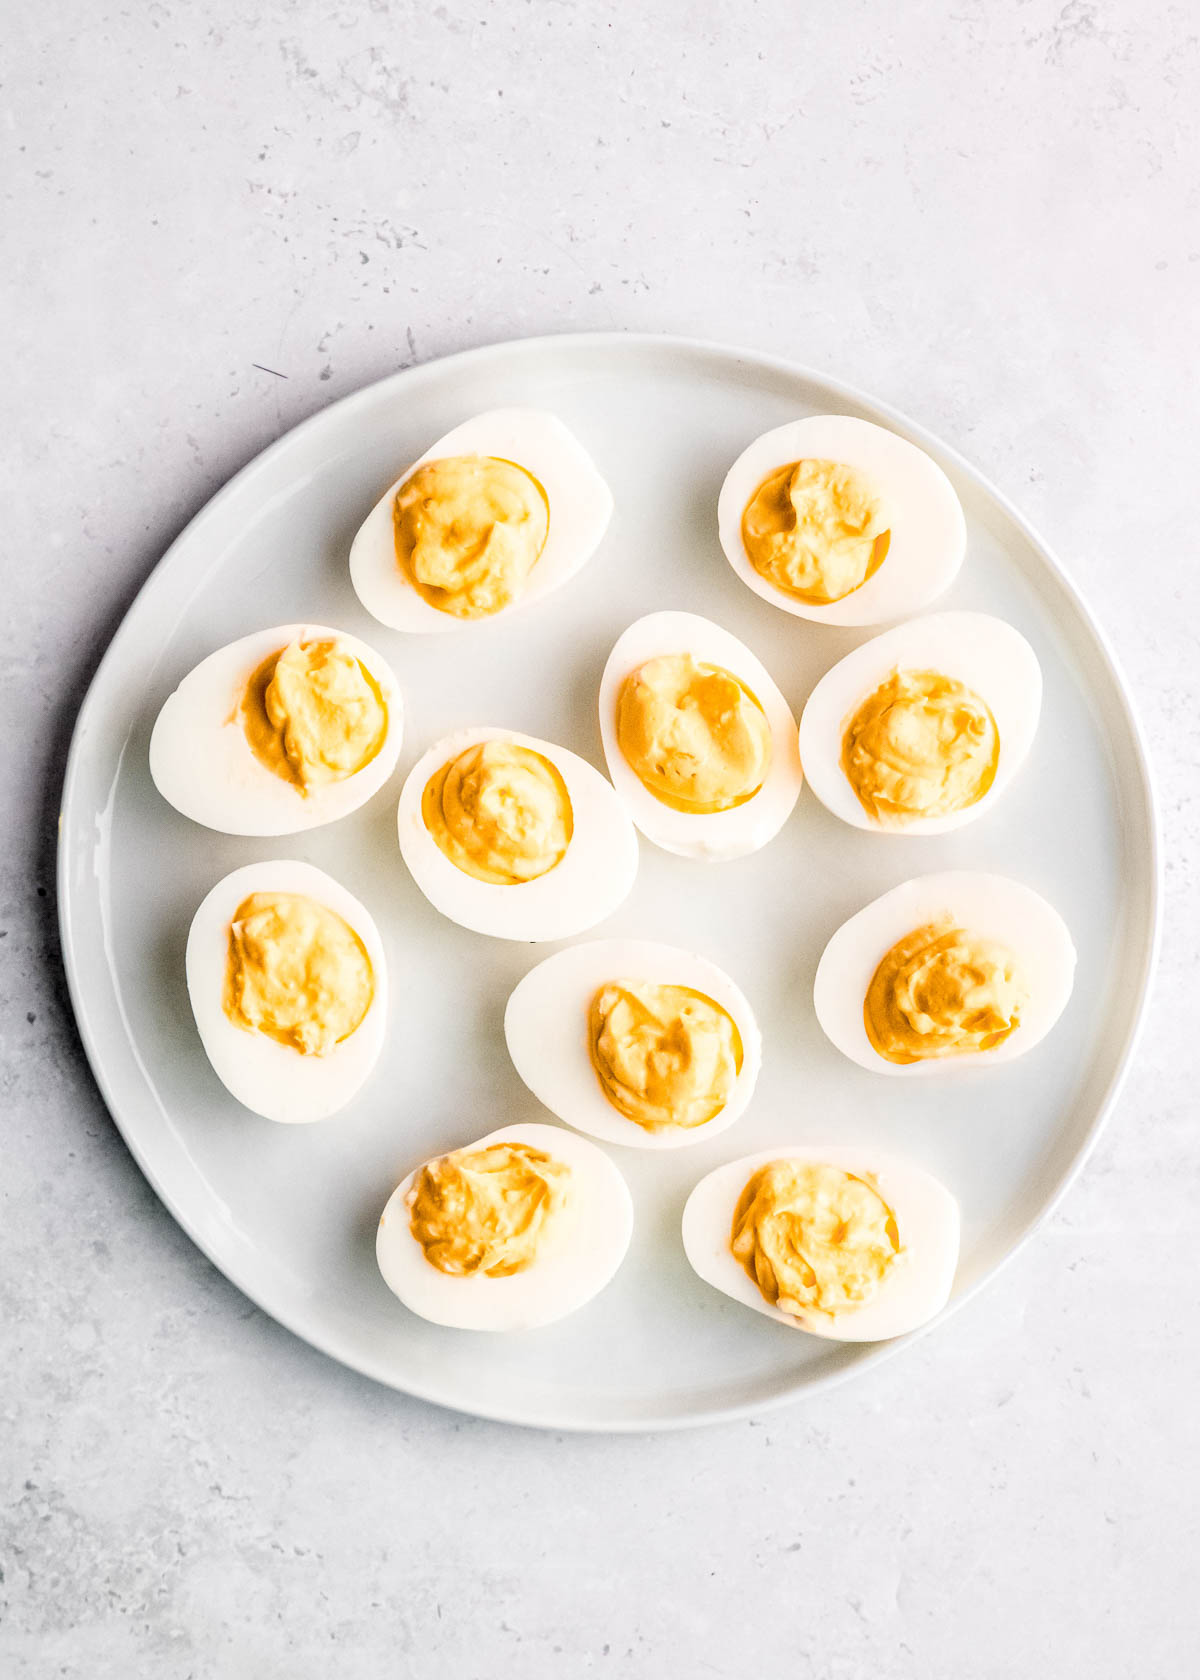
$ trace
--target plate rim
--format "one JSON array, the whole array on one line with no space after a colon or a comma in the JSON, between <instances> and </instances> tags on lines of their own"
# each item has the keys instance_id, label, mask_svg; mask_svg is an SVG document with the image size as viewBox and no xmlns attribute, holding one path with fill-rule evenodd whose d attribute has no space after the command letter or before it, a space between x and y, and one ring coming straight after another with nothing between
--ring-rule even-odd
<instances>
[{"instance_id":1,"label":"plate rim","mask_svg":"<svg viewBox=\"0 0 1200 1680\"><path fill-rule=\"evenodd\" d=\"M1005 1269L1060 1204L1088 1160L1122 1092L1148 1016L1161 938L1162 908L1162 855L1160 809L1150 753L1128 680L1108 636L1056 552L1002 490L953 447L893 405L810 364L720 340L677 334L607 330L542 334L470 347L387 374L320 408L270 442L224 482L174 537L137 589L96 666L76 716L61 782L56 853L56 904L61 956L76 1028L93 1077L113 1123L142 1174L172 1218L212 1265L268 1318L326 1356L392 1390L466 1416L560 1433L645 1434L735 1421L794 1405L877 1367L958 1312ZM472 1404L438 1391L437 1383L399 1380L372 1362L337 1349L328 1336L300 1326L292 1313L269 1306L241 1266L218 1257L188 1214L175 1204L124 1117L88 1003L74 931L72 871L75 825L67 820L82 778L92 711L98 708L132 622L160 571L185 541L191 542L223 504L303 433L320 428L335 411L343 414L445 367L501 361L516 352L605 350L665 350L677 355L709 357L822 388L841 401L879 417L970 481L1009 519L1057 582L1092 639L1120 710L1135 762L1148 843L1147 877L1134 1005L1113 1072L1097 1100L1094 1116L1074 1155L1005 1254L979 1276L930 1323L905 1336L878 1344L850 1364L756 1399L661 1413L650 1419L589 1415L582 1408L566 1420L551 1409Z\"/></svg>"}]
</instances>

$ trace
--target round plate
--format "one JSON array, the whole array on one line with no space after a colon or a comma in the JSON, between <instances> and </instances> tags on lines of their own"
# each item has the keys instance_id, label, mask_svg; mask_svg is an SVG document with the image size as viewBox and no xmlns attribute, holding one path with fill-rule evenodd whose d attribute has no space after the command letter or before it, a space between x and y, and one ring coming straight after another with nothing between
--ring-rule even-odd
<instances>
[{"instance_id":1,"label":"round plate","mask_svg":"<svg viewBox=\"0 0 1200 1680\"><path fill-rule=\"evenodd\" d=\"M403 372L332 406L266 450L195 518L148 580L103 659L78 719L64 786L58 897L67 974L83 1040L107 1104L151 1184L203 1251L265 1311L330 1355L408 1393L495 1418L559 1428L644 1429L731 1417L791 1398L876 1362L901 1344L837 1346L748 1313L692 1275L680 1244L679 1217L690 1186L719 1162L795 1138L880 1146L929 1168L959 1196L965 1238L953 1302L961 1302L1013 1252L1077 1170L1115 1096L1140 1023L1156 939L1158 870L1152 796L1138 729L1106 643L1055 560L1014 509L957 456L891 410L815 373L756 354L680 340L592 334L500 345ZM422 1157L475 1139L503 1120L547 1119L508 1063L501 1024L512 986L551 949L487 940L438 917L407 876L395 843L395 802L403 775L435 738L491 722L557 741L602 767L594 698L607 652L631 620L656 609L685 608L725 624L765 662L797 715L819 675L872 632L810 625L764 603L738 580L718 547L715 502L727 466L756 434L795 416L832 410L881 421L927 449L952 477L966 510L970 542L963 572L938 606L982 609L1010 619L1035 645L1046 679L1042 726L1028 766L986 819L939 838L881 836L846 828L806 791L782 834L758 855L719 865L682 861L642 841L640 874L629 901L597 931L696 947L727 970L749 995L764 1035L764 1067L751 1111L711 1143L673 1152L610 1151L634 1192L637 1225L627 1262L603 1295L560 1325L507 1338L450 1331L411 1317L388 1291L374 1264L375 1227L391 1189ZM822 1036L811 1005L814 970L827 938L846 917L911 874L968 867L1015 875L1049 898L1070 925L1081 957L1073 999L1052 1035L1021 1061L944 1083L883 1080L845 1060ZM378 646L395 666L409 710L400 774L364 808L336 825L279 842L220 837L190 824L157 796L146 767L150 730L160 703L205 653L264 625L308 618L341 626ZM195 1033L183 979L190 915L216 879L240 863L290 854L326 869L371 908L387 945L393 1020L381 1065L349 1112L317 1127L282 1127L249 1115L219 1085ZM403 464L468 414L509 403L548 406L574 428L612 486L617 510L603 548L571 585L500 622L426 639L387 631L365 615L351 589L346 558L356 527Z\"/></svg>"}]
</instances>

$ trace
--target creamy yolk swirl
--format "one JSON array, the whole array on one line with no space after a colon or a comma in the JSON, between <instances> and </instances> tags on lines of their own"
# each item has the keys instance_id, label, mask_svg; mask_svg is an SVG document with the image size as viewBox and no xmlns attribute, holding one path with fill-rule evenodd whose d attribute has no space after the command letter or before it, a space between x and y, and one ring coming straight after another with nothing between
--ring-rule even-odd
<instances>
[{"instance_id":1,"label":"creamy yolk swirl","mask_svg":"<svg viewBox=\"0 0 1200 1680\"><path fill-rule=\"evenodd\" d=\"M542 486L527 470L513 462L494 457L467 455L433 460L418 468L396 493L393 506L394 543L399 565L423 599L438 610L463 619L486 617L509 605L518 596L545 546L549 528L549 504Z\"/></svg>"},{"instance_id":2,"label":"creamy yolk swirl","mask_svg":"<svg viewBox=\"0 0 1200 1680\"><path fill-rule=\"evenodd\" d=\"M504 739L494 739L466 748L440 768L428 782L422 796L422 814L427 828L442 852L462 871L491 884L514 885L536 879L552 870L564 856L573 836L573 813L570 797L560 772L545 756Z\"/></svg>"},{"instance_id":3,"label":"creamy yolk swirl","mask_svg":"<svg viewBox=\"0 0 1200 1680\"><path fill-rule=\"evenodd\" d=\"M709 996L686 987L633 982L612 982L598 989L589 1008L589 1048L593 1064L606 1098L621 1114L649 1131L697 1126L712 1119L726 1106L742 1064L743 1048L738 1028L729 1013Z\"/></svg>"},{"instance_id":4,"label":"creamy yolk swirl","mask_svg":"<svg viewBox=\"0 0 1200 1680\"><path fill-rule=\"evenodd\" d=\"M313 788L344 780L362 770L379 753L388 731L388 710L378 684L366 667L338 641L293 642L264 660L249 678L239 710L246 738L257 759L275 774L293 783L305 795Z\"/></svg>"},{"instance_id":5,"label":"creamy yolk swirl","mask_svg":"<svg viewBox=\"0 0 1200 1680\"><path fill-rule=\"evenodd\" d=\"M744 804L760 790L768 772L772 747L770 727L761 706L754 694L726 668L699 662L687 653L654 657L624 679L618 698L617 732L621 751L641 782L654 797L675 810L706 815Z\"/></svg>"},{"instance_id":6,"label":"creamy yolk swirl","mask_svg":"<svg viewBox=\"0 0 1200 1680\"><path fill-rule=\"evenodd\" d=\"M1001 748L996 723L984 700L965 685L934 670L897 670L858 706L844 732L840 766L863 807L872 818L886 826L901 826L912 819L944 816L966 808L980 800L993 784Z\"/></svg>"},{"instance_id":7,"label":"creamy yolk swirl","mask_svg":"<svg viewBox=\"0 0 1200 1680\"><path fill-rule=\"evenodd\" d=\"M871 1044L880 1056L892 1063L902 1064L991 1050L1018 1028L1027 993L1011 952L999 942L974 936L945 915L909 933L886 953L872 977L864 1003L864 1025Z\"/></svg>"},{"instance_id":8,"label":"creamy yolk swirl","mask_svg":"<svg viewBox=\"0 0 1200 1680\"><path fill-rule=\"evenodd\" d=\"M506 1277L528 1269L544 1252L546 1244L560 1231L572 1190L571 1167L526 1144L499 1142L481 1148L460 1150L431 1161L420 1170L407 1197L412 1235L421 1245L430 1264L448 1275Z\"/></svg>"},{"instance_id":9,"label":"creamy yolk swirl","mask_svg":"<svg viewBox=\"0 0 1200 1680\"><path fill-rule=\"evenodd\" d=\"M227 1017L242 1030L261 1033L306 1055L326 1055L360 1026L374 997L374 977L370 958L360 937L341 916L304 894L260 891L247 897L238 907L229 930L223 1005Z\"/></svg>"},{"instance_id":10,"label":"creamy yolk swirl","mask_svg":"<svg viewBox=\"0 0 1200 1680\"><path fill-rule=\"evenodd\" d=\"M748 1181L735 1208L730 1250L769 1303L801 1317L814 1311L833 1317L861 1308L876 1293L902 1252L894 1212L871 1181L830 1165L781 1159L764 1165Z\"/></svg>"},{"instance_id":11,"label":"creamy yolk swirl","mask_svg":"<svg viewBox=\"0 0 1200 1680\"><path fill-rule=\"evenodd\" d=\"M866 475L844 464L822 459L804 459L778 467L760 484L742 514L742 537L747 556L757 572L779 589L813 605L829 605L858 589L881 566L890 545L890 532L880 501Z\"/></svg>"}]
</instances>

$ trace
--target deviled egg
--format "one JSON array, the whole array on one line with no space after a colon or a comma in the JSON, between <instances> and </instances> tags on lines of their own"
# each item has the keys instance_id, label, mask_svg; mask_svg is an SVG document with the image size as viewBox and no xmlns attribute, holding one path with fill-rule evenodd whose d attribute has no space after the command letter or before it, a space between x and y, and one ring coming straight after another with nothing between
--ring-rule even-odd
<instances>
[{"instance_id":1,"label":"deviled egg","mask_svg":"<svg viewBox=\"0 0 1200 1680\"><path fill-rule=\"evenodd\" d=\"M402 742L403 710L397 678L381 655L354 637L325 625L289 624L255 632L212 653L197 665L163 704L153 728L149 752L150 772L161 795L186 817L222 833L251 836L282 836L328 824L359 808L383 786L395 768Z\"/></svg>"},{"instance_id":2,"label":"deviled egg","mask_svg":"<svg viewBox=\"0 0 1200 1680\"><path fill-rule=\"evenodd\" d=\"M692 952L648 941L615 939L587 942L556 953L531 970L511 993L505 1013L505 1036L515 1068L532 1093L559 1118L605 1142L649 1149L671 1149L699 1142L727 1129L740 1117L751 1099L761 1064L761 1038L752 1009L741 990L717 965Z\"/></svg>"},{"instance_id":3,"label":"deviled egg","mask_svg":"<svg viewBox=\"0 0 1200 1680\"><path fill-rule=\"evenodd\" d=\"M387 970L382 942L373 918L358 900L321 870L298 860L251 863L224 877L206 896L193 917L186 948L186 981L193 1014L207 1056L222 1083L243 1106L270 1120L294 1123L322 1120L347 1106L374 1068L383 1045L387 1008Z\"/></svg>"},{"instance_id":4,"label":"deviled egg","mask_svg":"<svg viewBox=\"0 0 1200 1680\"><path fill-rule=\"evenodd\" d=\"M399 801L398 825L401 854L418 887L440 912L466 928L496 937L534 942L562 939L584 931L612 913L631 891L639 858L633 825L609 783L590 764L555 744L500 728L476 728L444 738L423 755L405 781Z\"/></svg>"},{"instance_id":5,"label":"deviled egg","mask_svg":"<svg viewBox=\"0 0 1200 1680\"><path fill-rule=\"evenodd\" d=\"M678 855L716 861L739 857L761 848L779 832L794 807L803 782L794 719L784 697L760 661L731 632L696 614L665 610L637 620L619 637L604 668L599 699L601 734L610 777L638 828L656 845Z\"/></svg>"},{"instance_id":6,"label":"deviled egg","mask_svg":"<svg viewBox=\"0 0 1200 1680\"><path fill-rule=\"evenodd\" d=\"M612 495L584 447L555 415L536 409L509 408L489 411L464 422L439 439L389 487L356 534L350 553L350 579L364 607L380 622L402 631L431 632L457 630L469 621L492 617L547 594L569 580L588 561L603 537L612 514Z\"/></svg>"},{"instance_id":7,"label":"deviled egg","mask_svg":"<svg viewBox=\"0 0 1200 1680\"><path fill-rule=\"evenodd\" d=\"M697 1184L683 1209L682 1234L688 1261L703 1280L735 1300L782 1323L828 1339L850 1342L883 1340L910 1333L941 1312L949 1297L958 1260L960 1223L957 1201L940 1182L920 1168L872 1150L797 1144L755 1154L717 1168Z\"/></svg>"},{"instance_id":8,"label":"deviled egg","mask_svg":"<svg viewBox=\"0 0 1200 1680\"><path fill-rule=\"evenodd\" d=\"M951 612L914 619L864 643L832 667L813 689L800 720L799 751L810 788L832 813L857 828L932 835L952 830L982 815L1002 793L1028 756L1038 725L1042 688L1041 668L1029 643L1006 621L976 612Z\"/></svg>"},{"instance_id":9,"label":"deviled egg","mask_svg":"<svg viewBox=\"0 0 1200 1680\"><path fill-rule=\"evenodd\" d=\"M797 616L841 626L875 624L921 611L949 586L961 566L966 544L965 516L949 478L925 452L888 429L854 417L828 414L800 419L771 430L751 443L729 470L717 503L719 536L727 558L738 576L763 598Z\"/></svg>"},{"instance_id":10,"label":"deviled egg","mask_svg":"<svg viewBox=\"0 0 1200 1680\"><path fill-rule=\"evenodd\" d=\"M1057 912L1031 888L1000 875L955 870L911 880L874 900L840 927L824 950L814 982L814 1003L819 1022L831 1042L849 1058L872 1072L922 1078L952 1068L989 1066L1016 1058L1041 1041L1056 1023L1072 993L1076 954L1069 930Z\"/></svg>"},{"instance_id":11,"label":"deviled egg","mask_svg":"<svg viewBox=\"0 0 1200 1680\"><path fill-rule=\"evenodd\" d=\"M629 1190L615 1166L593 1143L555 1126L524 1123L497 1129L472 1144L428 1161L402 1180L389 1199L380 1218L376 1247L378 1265L389 1288L414 1313L437 1324L468 1330L515 1331L547 1325L582 1307L605 1287L622 1263L632 1235L633 1213Z\"/></svg>"}]
</instances>

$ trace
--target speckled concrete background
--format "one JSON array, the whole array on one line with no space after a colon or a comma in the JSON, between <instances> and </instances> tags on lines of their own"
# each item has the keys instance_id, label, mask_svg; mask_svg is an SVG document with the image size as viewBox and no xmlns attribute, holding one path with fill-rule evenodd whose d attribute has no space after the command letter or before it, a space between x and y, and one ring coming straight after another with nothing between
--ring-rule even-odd
<instances>
[{"instance_id":1,"label":"speckled concrete background","mask_svg":"<svg viewBox=\"0 0 1200 1680\"><path fill-rule=\"evenodd\" d=\"M6 424L0 985L3 1118L0 1671L13 1680L325 1679L794 1674L831 1680L1183 1675L1196 1664L1200 1345L1196 1300L1197 637L1195 348L1200 334L1200 46L1188 0L903 0L405 4L56 3L10 12L3 93L9 354L0 400ZM1160 774L1170 896L1156 1012L1118 1113L1079 1185L1008 1272L937 1335L854 1386L763 1421L661 1439L555 1439L462 1420L398 1398L336 1367L264 1319L194 1252L145 1185L104 1113L75 1040L56 955L52 871L58 784L73 715L107 635L169 539L230 472L306 413L399 365L510 335L612 325L737 339L814 363L894 401L965 451L1043 526L1099 609L1139 694Z\"/></svg>"}]
</instances>

